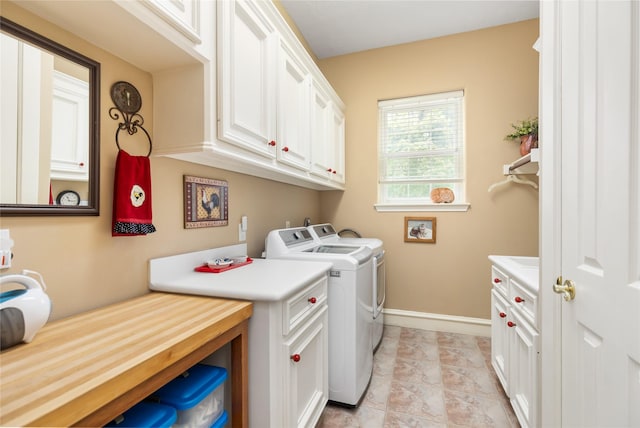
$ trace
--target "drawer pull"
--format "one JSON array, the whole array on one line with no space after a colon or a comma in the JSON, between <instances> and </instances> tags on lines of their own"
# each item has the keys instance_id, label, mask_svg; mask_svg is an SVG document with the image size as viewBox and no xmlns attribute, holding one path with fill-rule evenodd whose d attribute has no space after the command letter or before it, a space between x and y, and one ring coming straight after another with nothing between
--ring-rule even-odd
<instances>
[{"instance_id":1,"label":"drawer pull","mask_svg":"<svg viewBox=\"0 0 640 428\"><path fill-rule=\"evenodd\" d=\"M499 315L501 318L505 318L506 317L506 313L502 312L500 312Z\"/></svg>"},{"instance_id":2,"label":"drawer pull","mask_svg":"<svg viewBox=\"0 0 640 428\"><path fill-rule=\"evenodd\" d=\"M514 300L515 300L516 303L521 303L525 301L524 299L518 296L516 296Z\"/></svg>"},{"instance_id":3,"label":"drawer pull","mask_svg":"<svg viewBox=\"0 0 640 428\"><path fill-rule=\"evenodd\" d=\"M275 146L276 144L276 142L274 140L270 140L272 141L269 141L268 145L271 146Z\"/></svg>"},{"instance_id":4,"label":"drawer pull","mask_svg":"<svg viewBox=\"0 0 640 428\"><path fill-rule=\"evenodd\" d=\"M499 278L496 278L492 281L494 281L494 283L498 284L502 282L503 281Z\"/></svg>"},{"instance_id":5,"label":"drawer pull","mask_svg":"<svg viewBox=\"0 0 640 428\"><path fill-rule=\"evenodd\" d=\"M282 151L287 152L289 151L289 148L286 146L282 148Z\"/></svg>"},{"instance_id":6,"label":"drawer pull","mask_svg":"<svg viewBox=\"0 0 640 428\"><path fill-rule=\"evenodd\" d=\"M318 300L314 297L312 297L308 299L308 302L312 303L310 304L315 304L317 301Z\"/></svg>"},{"instance_id":7,"label":"drawer pull","mask_svg":"<svg viewBox=\"0 0 640 428\"><path fill-rule=\"evenodd\" d=\"M510 321L507 323L508 327L513 327L517 325L514 323L514 322Z\"/></svg>"},{"instance_id":8,"label":"drawer pull","mask_svg":"<svg viewBox=\"0 0 640 428\"><path fill-rule=\"evenodd\" d=\"M290 359L294 361L295 362L299 362L301 358L302 357L298 354L294 354L290 356Z\"/></svg>"}]
</instances>

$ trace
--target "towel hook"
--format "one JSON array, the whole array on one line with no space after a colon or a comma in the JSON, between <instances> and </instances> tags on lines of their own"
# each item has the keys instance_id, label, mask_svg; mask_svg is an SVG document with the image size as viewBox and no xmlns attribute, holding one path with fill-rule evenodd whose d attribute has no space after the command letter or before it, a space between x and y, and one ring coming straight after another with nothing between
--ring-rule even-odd
<instances>
[{"instance_id":1,"label":"towel hook","mask_svg":"<svg viewBox=\"0 0 640 428\"><path fill-rule=\"evenodd\" d=\"M118 81L111 86L111 98L116 107L109 108L109 114L112 119L119 120L121 115L123 122L119 123L115 135L116 145L120 151L118 135L121 130L126 130L130 136L137 133L139 127L146 134L149 144L149 151L146 157L149 157L152 151L152 141L148 132L144 127L144 118L137 112L141 109L142 102L140 94L136 88L128 82L122 81Z\"/></svg>"}]
</instances>

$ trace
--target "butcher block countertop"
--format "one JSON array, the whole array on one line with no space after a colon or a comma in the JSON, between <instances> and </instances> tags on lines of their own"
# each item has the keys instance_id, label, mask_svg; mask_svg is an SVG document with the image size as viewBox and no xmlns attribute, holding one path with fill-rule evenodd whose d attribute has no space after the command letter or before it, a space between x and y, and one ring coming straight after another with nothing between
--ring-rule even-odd
<instances>
[{"instance_id":1,"label":"butcher block countertop","mask_svg":"<svg viewBox=\"0 0 640 428\"><path fill-rule=\"evenodd\" d=\"M232 418L234 426L247 426L247 325L253 310L252 302L152 292L144 296L50 323L37 333L33 342L12 347L0 353L0 425L5 426L98 426L103 425L163 385L225 344L231 342L232 362L230 381L232 385Z\"/></svg>"}]
</instances>

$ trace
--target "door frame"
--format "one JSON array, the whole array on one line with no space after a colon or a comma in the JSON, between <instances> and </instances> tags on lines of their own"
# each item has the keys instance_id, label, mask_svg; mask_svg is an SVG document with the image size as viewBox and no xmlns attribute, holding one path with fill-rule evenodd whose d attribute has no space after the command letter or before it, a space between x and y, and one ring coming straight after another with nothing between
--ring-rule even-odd
<instances>
[{"instance_id":1,"label":"door frame","mask_svg":"<svg viewBox=\"0 0 640 428\"><path fill-rule=\"evenodd\" d=\"M552 287L561 271L561 254L562 250L561 233L561 172L562 168L560 115L561 95L559 88L560 78L560 57L561 49L558 24L560 17L560 3L541 1L540 6L540 27L539 98L540 136L541 146L540 150L539 243L540 266L539 289L541 327L540 368L539 408L538 420L541 426L561 426L562 422L561 404L562 400L561 338L562 298L553 292Z\"/></svg>"}]
</instances>

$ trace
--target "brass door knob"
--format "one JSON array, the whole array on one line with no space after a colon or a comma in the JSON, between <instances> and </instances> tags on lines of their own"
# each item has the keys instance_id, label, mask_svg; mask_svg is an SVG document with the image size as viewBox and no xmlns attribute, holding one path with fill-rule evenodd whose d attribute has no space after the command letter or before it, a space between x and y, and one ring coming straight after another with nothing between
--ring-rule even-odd
<instances>
[{"instance_id":1,"label":"brass door knob","mask_svg":"<svg viewBox=\"0 0 640 428\"><path fill-rule=\"evenodd\" d=\"M556 282L553 286L553 290L555 293L562 294L565 301L570 301L575 299L575 283L571 280L565 280L563 284L563 276L559 276L556 281Z\"/></svg>"}]
</instances>

